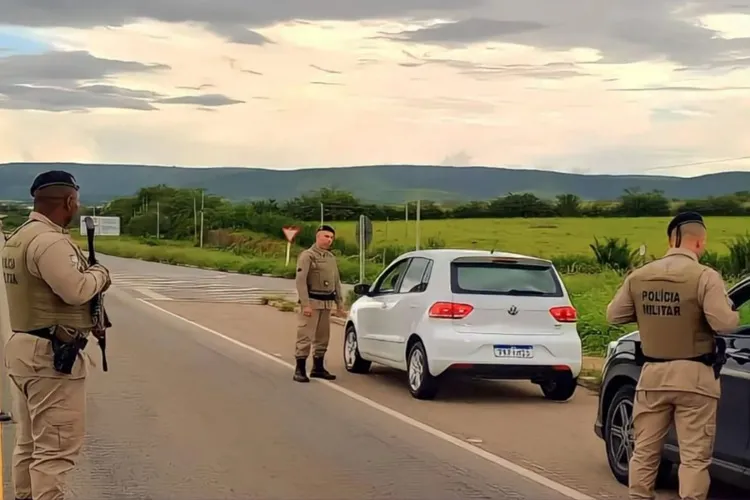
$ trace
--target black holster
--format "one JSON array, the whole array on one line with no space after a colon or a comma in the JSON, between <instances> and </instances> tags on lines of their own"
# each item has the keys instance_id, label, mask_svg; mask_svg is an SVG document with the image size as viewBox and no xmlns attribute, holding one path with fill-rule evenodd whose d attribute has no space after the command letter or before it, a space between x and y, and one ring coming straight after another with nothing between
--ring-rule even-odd
<instances>
[{"instance_id":1,"label":"black holster","mask_svg":"<svg viewBox=\"0 0 750 500\"><path fill-rule=\"evenodd\" d=\"M69 343L62 342L53 334L50 340L53 353L53 362L55 370L65 374L71 374L73 366L77 358L80 351L84 349L88 342L88 339L81 337Z\"/></svg>"}]
</instances>

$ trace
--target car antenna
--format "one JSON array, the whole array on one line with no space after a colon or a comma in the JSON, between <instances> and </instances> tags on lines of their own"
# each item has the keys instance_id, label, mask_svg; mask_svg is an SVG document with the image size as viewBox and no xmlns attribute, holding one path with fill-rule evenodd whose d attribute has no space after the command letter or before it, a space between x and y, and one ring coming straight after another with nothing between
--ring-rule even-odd
<instances>
[{"instance_id":1,"label":"car antenna","mask_svg":"<svg viewBox=\"0 0 750 500\"><path fill-rule=\"evenodd\" d=\"M493 244L493 246L490 252L491 255L493 255L495 250L495 248L497 245L497 239Z\"/></svg>"}]
</instances>

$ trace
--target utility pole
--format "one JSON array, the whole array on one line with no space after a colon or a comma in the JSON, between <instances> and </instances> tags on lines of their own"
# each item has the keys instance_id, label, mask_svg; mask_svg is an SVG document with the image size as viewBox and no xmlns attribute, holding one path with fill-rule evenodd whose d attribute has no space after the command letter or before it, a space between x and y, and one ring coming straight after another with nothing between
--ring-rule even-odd
<instances>
[{"instance_id":1,"label":"utility pole","mask_svg":"<svg viewBox=\"0 0 750 500\"><path fill-rule=\"evenodd\" d=\"M408 230L409 212L408 208L409 206L409 201L405 202L405 237L409 238L408 237Z\"/></svg>"},{"instance_id":2,"label":"utility pole","mask_svg":"<svg viewBox=\"0 0 750 500\"><path fill-rule=\"evenodd\" d=\"M195 244L198 240L197 233L198 229L197 212L197 204L195 194L193 197L194 224L194 242Z\"/></svg>"},{"instance_id":3,"label":"utility pole","mask_svg":"<svg viewBox=\"0 0 750 500\"><path fill-rule=\"evenodd\" d=\"M324 223L324 205L321 201L320 203L320 221L321 227Z\"/></svg>"},{"instance_id":4,"label":"utility pole","mask_svg":"<svg viewBox=\"0 0 750 500\"><path fill-rule=\"evenodd\" d=\"M418 199L416 203L416 231L415 229L416 235L416 250L420 250L420 223L421 213L420 200Z\"/></svg>"},{"instance_id":5,"label":"utility pole","mask_svg":"<svg viewBox=\"0 0 750 500\"><path fill-rule=\"evenodd\" d=\"M158 200L156 203L156 234L157 240L160 239L160 206Z\"/></svg>"},{"instance_id":6,"label":"utility pole","mask_svg":"<svg viewBox=\"0 0 750 500\"><path fill-rule=\"evenodd\" d=\"M203 248L204 234L204 192L202 189L201 194L201 204L200 227L200 248Z\"/></svg>"}]
</instances>

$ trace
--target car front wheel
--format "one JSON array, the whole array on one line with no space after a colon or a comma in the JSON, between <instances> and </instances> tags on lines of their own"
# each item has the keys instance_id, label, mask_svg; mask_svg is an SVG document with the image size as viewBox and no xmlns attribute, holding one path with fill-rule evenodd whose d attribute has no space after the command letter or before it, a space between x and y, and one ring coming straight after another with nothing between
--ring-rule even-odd
<instances>
[{"instance_id":1,"label":"car front wheel","mask_svg":"<svg viewBox=\"0 0 750 500\"><path fill-rule=\"evenodd\" d=\"M618 389L614 396L606 414L605 433L606 453L610 468L617 481L626 486L629 484L629 464L634 447L634 440L632 426L632 418L635 393L635 385L627 384ZM661 487L667 482L671 475L673 464L663 458L657 471L656 486Z\"/></svg>"},{"instance_id":2,"label":"car front wheel","mask_svg":"<svg viewBox=\"0 0 750 500\"><path fill-rule=\"evenodd\" d=\"M417 399L429 400L434 398L438 390L438 379L430 374L428 360L425 348L421 341L416 341L411 347L408 353L408 361L407 366L409 390L413 397Z\"/></svg>"}]
</instances>

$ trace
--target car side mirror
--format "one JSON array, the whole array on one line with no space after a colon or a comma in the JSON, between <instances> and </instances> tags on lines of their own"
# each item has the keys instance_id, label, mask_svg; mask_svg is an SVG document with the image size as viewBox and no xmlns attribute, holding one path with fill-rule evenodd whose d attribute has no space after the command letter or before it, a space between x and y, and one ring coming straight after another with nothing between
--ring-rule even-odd
<instances>
[{"instance_id":1,"label":"car side mirror","mask_svg":"<svg viewBox=\"0 0 750 500\"><path fill-rule=\"evenodd\" d=\"M366 296L369 294L370 286L369 284L364 284L360 283L362 284L356 284L353 288L354 293L359 296Z\"/></svg>"}]
</instances>

